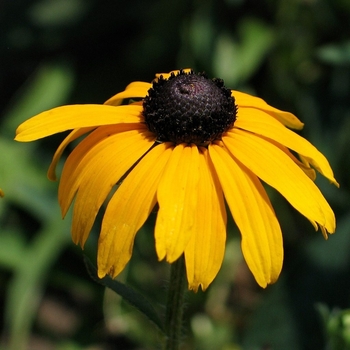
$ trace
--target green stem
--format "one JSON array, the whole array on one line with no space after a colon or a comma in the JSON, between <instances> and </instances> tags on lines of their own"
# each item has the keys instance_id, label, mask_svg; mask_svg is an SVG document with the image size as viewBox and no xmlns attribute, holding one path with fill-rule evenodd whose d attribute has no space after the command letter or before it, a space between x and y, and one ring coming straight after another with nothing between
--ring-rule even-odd
<instances>
[{"instance_id":1,"label":"green stem","mask_svg":"<svg viewBox=\"0 0 350 350\"><path fill-rule=\"evenodd\" d=\"M186 279L185 280L184 258L182 255L178 260L171 265L171 272L168 290L168 297L166 311L165 329L167 338L166 339L166 343L165 350L178 350L180 345L181 332L184 301L185 285Z\"/></svg>"}]
</instances>

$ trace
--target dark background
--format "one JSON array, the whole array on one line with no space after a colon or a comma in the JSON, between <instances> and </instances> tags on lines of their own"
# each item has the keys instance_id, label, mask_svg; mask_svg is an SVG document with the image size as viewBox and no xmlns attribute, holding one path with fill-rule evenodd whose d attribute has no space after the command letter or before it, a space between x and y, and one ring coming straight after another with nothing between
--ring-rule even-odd
<instances>
[{"instance_id":1,"label":"dark background","mask_svg":"<svg viewBox=\"0 0 350 350\"><path fill-rule=\"evenodd\" d=\"M317 183L336 213L338 225L336 233L326 242L301 215L297 213L273 190L270 194L284 233L285 247L284 269L278 282L264 291L257 286L242 260L238 235L233 223L229 223L228 241L224 266L207 292L188 293L183 349L284 349L348 349L350 342L349 317L346 309L350 307L350 196L349 192L350 96L350 2L346 0L260 0L178 1L62 0L2 0L0 6L0 185L5 193L0 206L0 350L157 349L161 337L137 311L121 302L119 298L90 280L83 263L83 254L94 258L98 224L83 252L70 241L70 217L62 221L56 198L57 184L49 182L45 175L53 153L63 136L59 135L30 144L17 144L13 140L16 127L24 120L43 110L66 103L102 103L134 80L151 81L155 73L190 67L214 77L223 78L227 87L249 92L263 98L271 105L293 112L306 124L302 134L327 156L341 185L339 190L318 176ZM133 258L126 271L119 278L146 294L162 312L169 267L165 262L158 263L155 255L152 229L154 216L137 236Z\"/></svg>"}]
</instances>

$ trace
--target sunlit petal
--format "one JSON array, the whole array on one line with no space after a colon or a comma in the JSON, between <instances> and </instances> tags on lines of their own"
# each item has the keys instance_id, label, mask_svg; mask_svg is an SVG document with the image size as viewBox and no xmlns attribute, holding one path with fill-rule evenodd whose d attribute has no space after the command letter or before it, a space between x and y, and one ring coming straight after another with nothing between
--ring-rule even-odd
<instances>
[{"instance_id":1,"label":"sunlit petal","mask_svg":"<svg viewBox=\"0 0 350 350\"><path fill-rule=\"evenodd\" d=\"M335 222L334 213L320 191L311 179L305 175L303 171L283 152L272 144L258 136L235 128L233 131L229 133L229 137L224 137L223 141L233 155L245 165L261 179L281 193L290 203L294 207L302 214L310 220L316 222L327 229L328 232L333 233L335 229Z\"/></svg>"},{"instance_id":2,"label":"sunlit petal","mask_svg":"<svg viewBox=\"0 0 350 350\"><path fill-rule=\"evenodd\" d=\"M172 144L164 143L156 146L146 155L128 175L118 189L108 204L103 221L98 246L98 274L101 279L108 273L114 277L120 273L131 258L135 235L146 220L156 203L156 192L160 179L162 173L172 152Z\"/></svg>"},{"instance_id":3,"label":"sunlit petal","mask_svg":"<svg viewBox=\"0 0 350 350\"><path fill-rule=\"evenodd\" d=\"M281 271L283 260L283 247L282 236L279 224L275 214L265 190L257 177L243 165L235 160L229 155L228 151L218 144L214 144L209 146L210 157L212 160L219 179L224 192L225 197L233 217L242 235L242 250L244 257L258 284L263 287L276 281Z\"/></svg>"},{"instance_id":4,"label":"sunlit petal","mask_svg":"<svg viewBox=\"0 0 350 350\"><path fill-rule=\"evenodd\" d=\"M69 105L52 109L41 113L31 118L20 125L17 130L15 140L24 142L36 140L53 134L78 128L117 124L122 123L140 123L144 120L141 115L142 107L137 105L130 105L117 107L105 105Z\"/></svg>"},{"instance_id":5,"label":"sunlit petal","mask_svg":"<svg viewBox=\"0 0 350 350\"><path fill-rule=\"evenodd\" d=\"M278 148L282 151L295 162L308 177L314 181L316 180L316 171L307 164L296 158L290 150L286 147L275 141L271 139L267 139L269 143L273 144L274 146Z\"/></svg>"},{"instance_id":6,"label":"sunlit petal","mask_svg":"<svg viewBox=\"0 0 350 350\"><path fill-rule=\"evenodd\" d=\"M167 73L158 73L154 76L156 76L155 80L158 80L160 77L161 75L164 79L168 79L171 75L172 74L178 75L177 74L181 71L179 70L174 70ZM193 69L189 68L187 68L183 69L184 72L188 73Z\"/></svg>"},{"instance_id":7,"label":"sunlit petal","mask_svg":"<svg viewBox=\"0 0 350 350\"><path fill-rule=\"evenodd\" d=\"M196 218L192 236L185 250L186 267L189 289L197 291L200 285L204 291L216 276L222 264L225 249L226 233L226 213L223 195L221 187L211 163L208 159L208 150L202 147L199 154L199 168L200 180L198 184L198 199L196 211L193 213Z\"/></svg>"},{"instance_id":8,"label":"sunlit petal","mask_svg":"<svg viewBox=\"0 0 350 350\"><path fill-rule=\"evenodd\" d=\"M154 144L154 140L150 132L134 130L124 132L112 135L99 142L95 147L91 149L84 159L89 159L85 162L85 166L81 168L79 178L80 176L79 188L76 195L73 215L72 232L73 242L80 243L83 247L100 208L107 196L115 185L121 178Z\"/></svg>"},{"instance_id":9,"label":"sunlit petal","mask_svg":"<svg viewBox=\"0 0 350 350\"><path fill-rule=\"evenodd\" d=\"M196 211L198 198L198 187L199 173L198 169L199 165L199 155L197 145L191 145L179 144L174 149L170 158L159 185L157 194L159 205L159 210L157 218L155 230L156 248L157 253L160 260L166 257L166 260L171 263L180 257L187 245L193 233L194 223L194 212Z\"/></svg>"},{"instance_id":10,"label":"sunlit petal","mask_svg":"<svg viewBox=\"0 0 350 350\"><path fill-rule=\"evenodd\" d=\"M56 174L55 173L57 165L64 151L70 142L71 142L83 135L94 129L93 127L89 128L81 128L75 129L65 138L57 149L53 157L52 161L48 170L48 178L53 181L57 180Z\"/></svg>"},{"instance_id":11,"label":"sunlit petal","mask_svg":"<svg viewBox=\"0 0 350 350\"><path fill-rule=\"evenodd\" d=\"M238 107L238 114L242 110L246 108L257 110L262 110L269 114L278 120L286 126L293 129L302 129L304 125L296 116L291 113L284 111L280 110L269 105L262 99L239 91L232 90L232 96L234 96Z\"/></svg>"},{"instance_id":12,"label":"sunlit petal","mask_svg":"<svg viewBox=\"0 0 350 350\"><path fill-rule=\"evenodd\" d=\"M152 87L152 84L144 82L142 82L136 81L138 82L133 82L128 85L124 91L118 93L109 99L104 103L107 105L112 105L117 106L121 104L124 99L139 98L144 98L147 94L148 90Z\"/></svg>"},{"instance_id":13,"label":"sunlit petal","mask_svg":"<svg viewBox=\"0 0 350 350\"><path fill-rule=\"evenodd\" d=\"M317 150L311 143L302 137L285 127L280 123L262 111L250 109L242 109L239 112L239 116L235 123L235 127L250 131L257 134L264 136L276 141L281 144L298 153L306 158L310 164L333 183L338 186L339 186L334 177L333 172L327 160L322 153Z\"/></svg>"},{"instance_id":14,"label":"sunlit petal","mask_svg":"<svg viewBox=\"0 0 350 350\"><path fill-rule=\"evenodd\" d=\"M58 198L61 208L62 216L65 216L76 192L78 189L82 180L82 174L85 168L91 161L94 157L97 149L94 149L101 141L114 134L130 130L135 130L146 131L145 125L140 124L122 124L118 125L115 125L99 127L90 134L81 142L78 145L72 152L66 160L62 173L58 191Z\"/></svg>"}]
</instances>

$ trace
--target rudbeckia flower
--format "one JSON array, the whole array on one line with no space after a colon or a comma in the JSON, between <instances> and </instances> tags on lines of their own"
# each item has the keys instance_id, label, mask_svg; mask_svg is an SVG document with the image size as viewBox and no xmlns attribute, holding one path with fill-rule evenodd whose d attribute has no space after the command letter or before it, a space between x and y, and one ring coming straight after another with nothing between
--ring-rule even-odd
<instances>
[{"instance_id":1,"label":"rudbeckia flower","mask_svg":"<svg viewBox=\"0 0 350 350\"><path fill-rule=\"evenodd\" d=\"M97 214L103 204L107 202L99 236L97 264L99 278L108 274L116 278L131 258L135 236L157 204L159 208L154 231L156 252L159 259L172 263L184 253L189 289L197 291L200 286L204 291L217 275L223 261L226 237L226 203L241 234L241 247L246 263L260 286L265 287L277 280L283 264L283 243L280 225L262 182L276 189L292 206L309 220L316 229L320 228L325 237L335 231L335 218L332 210L315 183L315 169L337 186L332 170L327 160L313 145L289 129L300 129L304 126L293 114L274 108L259 98L237 91L227 89L221 79L210 79L204 74L198 74L188 69L157 75L153 82L133 82L102 105L91 104L62 106L44 112L26 121L18 127L16 140L24 142L35 140L64 131L72 130L57 149L48 173L49 179L55 179L55 168L64 150L70 142L84 135L86 136L72 151L65 162L59 185L58 196L63 218L74 200L72 231L73 241L83 247L88 237Z\"/></svg>"}]
</instances>

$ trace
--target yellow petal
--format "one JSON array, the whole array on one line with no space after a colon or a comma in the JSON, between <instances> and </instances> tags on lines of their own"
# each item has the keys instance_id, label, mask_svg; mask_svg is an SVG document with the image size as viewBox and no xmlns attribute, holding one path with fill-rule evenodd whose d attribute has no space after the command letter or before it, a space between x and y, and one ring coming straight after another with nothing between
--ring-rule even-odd
<instances>
[{"instance_id":1,"label":"yellow petal","mask_svg":"<svg viewBox=\"0 0 350 350\"><path fill-rule=\"evenodd\" d=\"M166 260L171 263L180 257L187 245L193 232L194 224L194 214L197 209L197 193L199 174L199 156L197 146L191 145L179 144L174 149L162 177L157 194L159 205L159 210L157 218L155 230L156 248L159 260L161 260L166 257Z\"/></svg>"},{"instance_id":2,"label":"yellow petal","mask_svg":"<svg viewBox=\"0 0 350 350\"><path fill-rule=\"evenodd\" d=\"M243 254L249 268L260 286L265 288L267 284L274 283L277 279L281 271L283 260L283 245L282 236L279 224L271 204L265 190L257 177L243 165L232 158L228 151L217 144L209 145L209 153L222 187L227 202L233 217L241 233L242 239L241 245Z\"/></svg>"},{"instance_id":3,"label":"yellow petal","mask_svg":"<svg viewBox=\"0 0 350 350\"><path fill-rule=\"evenodd\" d=\"M185 250L186 267L189 289L197 291L200 285L204 291L216 276L222 264L225 249L226 233L226 213L223 195L221 187L211 163L208 162L208 150L202 147L199 154L199 168L200 180L198 184L198 197L197 208L194 214L196 220L192 236Z\"/></svg>"},{"instance_id":4,"label":"yellow petal","mask_svg":"<svg viewBox=\"0 0 350 350\"><path fill-rule=\"evenodd\" d=\"M156 202L156 192L161 175L172 152L172 144L166 143L162 143L153 148L137 165L128 175L113 196L108 205L104 216L98 244L98 275L101 278L108 274L115 278L124 268L127 263L131 258L135 235L142 226L152 210Z\"/></svg>"},{"instance_id":5,"label":"yellow petal","mask_svg":"<svg viewBox=\"0 0 350 350\"><path fill-rule=\"evenodd\" d=\"M112 105L117 106L121 104L124 99L137 98L144 98L147 94L148 90L152 87L152 84L146 82L142 82L136 81L138 82L133 82L128 85L124 91L118 93L109 99L104 103L107 105Z\"/></svg>"},{"instance_id":6,"label":"yellow petal","mask_svg":"<svg viewBox=\"0 0 350 350\"><path fill-rule=\"evenodd\" d=\"M120 125L115 125L99 127L90 134L82 141L77 146L68 157L64 165L58 190L58 198L61 208L62 216L65 216L76 192L80 185L82 179L81 175L84 169L94 156L94 147L109 136L117 133L129 130L135 130L146 131L145 125L139 124L118 124Z\"/></svg>"},{"instance_id":7,"label":"yellow petal","mask_svg":"<svg viewBox=\"0 0 350 350\"><path fill-rule=\"evenodd\" d=\"M333 233L335 229L335 218L332 210L320 191L311 179L305 175L303 171L283 152L267 140L248 132L237 129L234 129L223 138L223 141L233 156L239 160L261 179L282 194L290 203L297 210L311 221L316 222L327 229L328 232Z\"/></svg>"},{"instance_id":8,"label":"yellow petal","mask_svg":"<svg viewBox=\"0 0 350 350\"><path fill-rule=\"evenodd\" d=\"M289 149L277 142L273 140L269 139L267 141L274 145L282 151L295 162L312 181L315 181L316 179L316 173L314 169L310 167L310 165L303 162L298 159L293 155Z\"/></svg>"},{"instance_id":9,"label":"yellow petal","mask_svg":"<svg viewBox=\"0 0 350 350\"><path fill-rule=\"evenodd\" d=\"M232 96L234 96L238 107L238 112L239 114L241 109L250 108L256 110L262 110L269 114L278 120L286 126L293 129L302 129L304 125L296 116L291 113L284 111L280 110L269 105L262 99L239 91L232 90Z\"/></svg>"},{"instance_id":10,"label":"yellow petal","mask_svg":"<svg viewBox=\"0 0 350 350\"><path fill-rule=\"evenodd\" d=\"M52 161L48 170L48 178L53 181L57 180L56 174L55 173L57 165L64 151L70 142L74 141L75 140L81 136L93 130L95 128L91 127L93 128L82 128L74 129L63 141L57 149L53 157Z\"/></svg>"},{"instance_id":11,"label":"yellow petal","mask_svg":"<svg viewBox=\"0 0 350 350\"><path fill-rule=\"evenodd\" d=\"M169 79L169 78L171 75L172 74L178 75L180 71L181 70L174 70L167 73L157 73L156 76L155 81L156 81L161 77L159 76L163 76L164 79ZM188 73L192 71L192 69L191 68L187 68L182 70L187 73Z\"/></svg>"},{"instance_id":12,"label":"yellow petal","mask_svg":"<svg viewBox=\"0 0 350 350\"><path fill-rule=\"evenodd\" d=\"M283 145L305 157L312 166L337 186L340 186L335 179L331 168L325 156L314 147L310 142L287 128L264 112L259 110L247 109L239 110L237 119L234 126L241 129L247 130L274 140Z\"/></svg>"},{"instance_id":13,"label":"yellow petal","mask_svg":"<svg viewBox=\"0 0 350 350\"><path fill-rule=\"evenodd\" d=\"M138 130L132 130L109 136L94 146L84 159L85 166L81 168L79 176L80 177L79 188L75 199L73 215L72 232L73 242L80 243L83 247L94 222L97 214L101 206L112 189L125 173L151 148L154 143L151 133Z\"/></svg>"},{"instance_id":14,"label":"yellow petal","mask_svg":"<svg viewBox=\"0 0 350 350\"><path fill-rule=\"evenodd\" d=\"M133 105L121 106L117 107L105 105L69 105L52 109L41 113L29 119L20 125L17 130L15 140L24 142L31 141L45 137L57 133L78 128L117 124L122 123L141 123L143 119L141 115L142 110L142 106Z\"/></svg>"}]
</instances>

